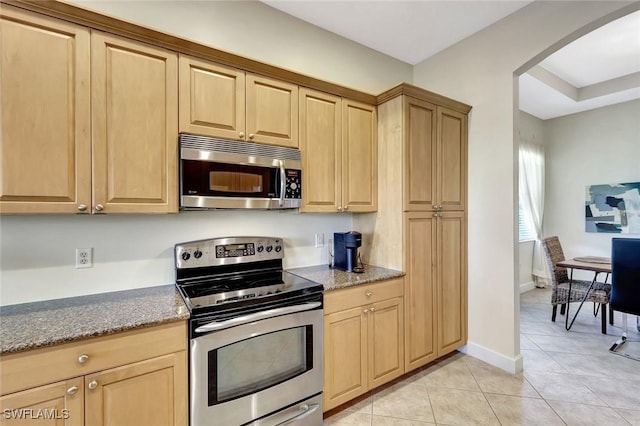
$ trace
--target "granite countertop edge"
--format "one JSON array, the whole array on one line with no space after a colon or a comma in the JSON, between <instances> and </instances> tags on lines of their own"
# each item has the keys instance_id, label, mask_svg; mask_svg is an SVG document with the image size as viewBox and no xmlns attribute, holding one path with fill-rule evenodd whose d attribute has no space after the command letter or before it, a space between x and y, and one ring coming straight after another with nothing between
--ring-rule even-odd
<instances>
[{"instance_id":1,"label":"granite countertop edge","mask_svg":"<svg viewBox=\"0 0 640 426\"><path fill-rule=\"evenodd\" d=\"M402 271L371 265L366 265L364 273L357 273L344 271L332 268L328 264L287 269L288 272L323 285L325 292L381 281L403 277L407 274Z\"/></svg>"},{"instance_id":2,"label":"granite countertop edge","mask_svg":"<svg viewBox=\"0 0 640 426\"><path fill-rule=\"evenodd\" d=\"M189 312L181 297L173 285L160 286L81 296L4 306L0 307L0 355L6 355L81 341L88 339L185 320L189 319Z\"/></svg>"}]
</instances>

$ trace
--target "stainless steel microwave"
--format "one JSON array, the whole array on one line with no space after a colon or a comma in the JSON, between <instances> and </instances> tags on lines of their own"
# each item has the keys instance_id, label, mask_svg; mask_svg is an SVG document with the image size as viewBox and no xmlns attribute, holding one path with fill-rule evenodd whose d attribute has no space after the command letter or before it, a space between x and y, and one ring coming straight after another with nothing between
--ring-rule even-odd
<instances>
[{"instance_id":1,"label":"stainless steel microwave","mask_svg":"<svg viewBox=\"0 0 640 426\"><path fill-rule=\"evenodd\" d=\"M298 149L231 140L226 140L188 134L179 134L180 158L180 208L184 210L199 209L286 209L299 208L301 203L301 155Z\"/></svg>"}]
</instances>

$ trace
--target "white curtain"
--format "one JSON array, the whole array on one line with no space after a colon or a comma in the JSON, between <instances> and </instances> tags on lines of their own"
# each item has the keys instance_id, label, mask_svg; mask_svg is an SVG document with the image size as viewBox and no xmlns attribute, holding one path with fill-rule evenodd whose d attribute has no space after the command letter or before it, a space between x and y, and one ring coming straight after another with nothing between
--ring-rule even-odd
<instances>
[{"instance_id":1,"label":"white curtain","mask_svg":"<svg viewBox=\"0 0 640 426\"><path fill-rule=\"evenodd\" d=\"M519 151L519 198L522 206L524 219L530 228L535 230L536 236L533 253L533 274L536 287L547 287L550 283L550 274L541 240L543 236L542 229L544 206L544 189L545 185L544 176L545 166L544 149L541 145L521 140Z\"/></svg>"}]
</instances>

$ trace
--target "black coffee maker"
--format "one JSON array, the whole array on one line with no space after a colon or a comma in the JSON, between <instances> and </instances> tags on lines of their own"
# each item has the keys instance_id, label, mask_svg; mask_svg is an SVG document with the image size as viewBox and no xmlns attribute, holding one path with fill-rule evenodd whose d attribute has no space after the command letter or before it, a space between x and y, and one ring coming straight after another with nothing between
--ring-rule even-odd
<instances>
[{"instance_id":1,"label":"black coffee maker","mask_svg":"<svg viewBox=\"0 0 640 426\"><path fill-rule=\"evenodd\" d=\"M351 231L350 232L338 233L334 233L334 268L346 271L360 273L364 272L364 269L358 265L358 249L362 244L362 237L359 232Z\"/></svg>"}]
</instances>

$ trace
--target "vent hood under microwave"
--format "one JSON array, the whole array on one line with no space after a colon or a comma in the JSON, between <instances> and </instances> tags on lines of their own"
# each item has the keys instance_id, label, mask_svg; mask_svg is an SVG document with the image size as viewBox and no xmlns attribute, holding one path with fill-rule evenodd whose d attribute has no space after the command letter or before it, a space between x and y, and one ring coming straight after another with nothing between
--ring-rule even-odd
<instances>
[{"instance_id":1,"label":"vent hood under microwave","mask_svg":"<svg viewBox=\"0 0 640 426\"><path fill-rule=\"evenodd\" d=\"M300 207L302 191L301 184L301 152L297 149L240 141L219 139L182 133L179 135L180 179L180 208L184 210L205 209L292 209Z\"/></svg>"}]
</instances>

